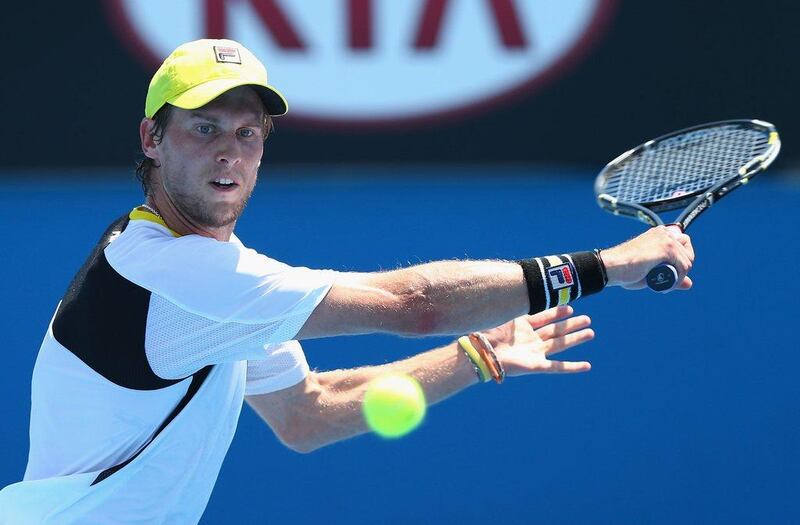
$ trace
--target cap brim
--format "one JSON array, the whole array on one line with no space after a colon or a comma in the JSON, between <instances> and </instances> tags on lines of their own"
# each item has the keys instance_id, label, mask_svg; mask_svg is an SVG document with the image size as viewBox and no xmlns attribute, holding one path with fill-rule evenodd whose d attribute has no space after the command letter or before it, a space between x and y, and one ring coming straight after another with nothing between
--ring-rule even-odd
<instances>
[{"instance_id":1,"label":"cap brim","mask_svg":"<svg viewBox=\"0 0 800 525\"><path fill-rule=\"evenodd\" d=\"M286 114L288 110L288 103L281 93L272 87L250 83L239 78L223 79L212 80L196 86L169 100L166 102L183 109L195 109L205 105L222 94L234 88L242 86L250 86L259 94L268 115L277 116Z\"/></svg>"}]
</instances>

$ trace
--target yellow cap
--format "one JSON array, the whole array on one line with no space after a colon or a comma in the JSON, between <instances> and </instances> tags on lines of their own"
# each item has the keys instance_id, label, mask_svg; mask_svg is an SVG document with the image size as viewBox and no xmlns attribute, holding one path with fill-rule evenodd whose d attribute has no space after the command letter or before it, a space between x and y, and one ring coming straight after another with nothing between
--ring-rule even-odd
<instances>
[{"instance_id":1,"label":"yellow cap","mask_svg":"<svg viewBox=\"0 0 800 525\"><path fill-rule=\"evenodd\" d=\"M166 58L151 80L146 98L145 113L146 118L152 118L157 111L167 103L183 109L195 109L204 105L230 89L245 85L251 86L257 91L263 102L267 113L274 116L286 114L288 107L287 102L281 93L267 83L267 73L265 67L252 53L239 43L231 40L220 40L204 39L186 43L180 46Z\"/></svg>"}]
</instances>

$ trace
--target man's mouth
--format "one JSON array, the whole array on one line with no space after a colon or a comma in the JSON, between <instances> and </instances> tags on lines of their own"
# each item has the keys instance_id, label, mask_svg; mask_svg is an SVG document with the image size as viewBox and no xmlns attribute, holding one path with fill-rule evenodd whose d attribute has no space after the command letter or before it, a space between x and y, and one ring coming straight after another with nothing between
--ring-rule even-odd
<instances>
[{"instance_id":1,"label":"man's mouth","mask_svg":"<svg viewBox=\"0 0 800 525\"><path fill-rule=\"evenodd\" d=\"M223 177L220 177L209 183L220 191L228 191L234 189L239 185L232 179Z\"/></svg>"}]
</instances>

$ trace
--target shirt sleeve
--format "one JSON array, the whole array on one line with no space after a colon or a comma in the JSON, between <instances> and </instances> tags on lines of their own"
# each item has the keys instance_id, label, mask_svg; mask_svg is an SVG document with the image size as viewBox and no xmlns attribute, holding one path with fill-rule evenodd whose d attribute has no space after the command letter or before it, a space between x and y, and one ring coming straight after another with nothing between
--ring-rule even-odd
<instances>
[{"instance_id":1,"label":"shirt sleeve","mask_svg":"<svg viewBox=\"0 0 800 525\"><path fill-rule=\"evenodd\" d=\"M291 341L275 345L269 345L266 349L268 357L255 360L248 360L247 367L247 379L245 391L245 395L255 395L273 392L293 386L303 380L309 372L309 367L302 348L298 341Z\"/></svg>"},{"instance_id":2,"label":"shirt sleeve","mask_svg":"<svg viewBox=\"0 0 800 525\"><path fill-rule=\"evenodd\" d=\"M127 230L106 248L105 254L112 267L126 279L151 292L146 324L145 349L149 363L156 374L167 379L186 377L207 364L235 361L267 358L267 346L292 340L333 284L337 272L289 266L244 247L235 237L232 242L221 242L201 236L167 237L154 226L138 226L131 231Z\"/></svg>"},{"instance_id":3,"label":"shirt sleeve","mask_svg":"<svg viewBox=\"0 0 800 525\"><path fill-rule=\"evenodd\" d=\"M112 267L128 280L161 296L188 312L219 321L260 324L268 322L295 325L298 331L311 312L327 293L335 278L337 272L289 266L243 246L238 240L223 242L197 235L189 235L177 238L165 238L163 234L154 234L147 228L139 227L131 232L126 231L106 248L105 254ZM268 342L275 343L290 340L297 334L285 329L277 332L276 339Z\"/></svg>"}]
</instances>

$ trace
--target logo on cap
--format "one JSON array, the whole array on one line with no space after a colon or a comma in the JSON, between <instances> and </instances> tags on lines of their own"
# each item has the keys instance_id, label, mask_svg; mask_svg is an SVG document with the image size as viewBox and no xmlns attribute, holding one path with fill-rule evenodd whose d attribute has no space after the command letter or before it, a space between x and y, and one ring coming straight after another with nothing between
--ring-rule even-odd
<instances>
[{"instance_id":1,"label":"logo on cap","mask_svg":"<svg viewBox=\"0 0 800 525\"><path fill-rule=\"evenodd\" d=\"M214 46L215 56L217 63L230 63L241 64L241 60L238 48L230 47Z\"/></svg>"}]
</instances>

